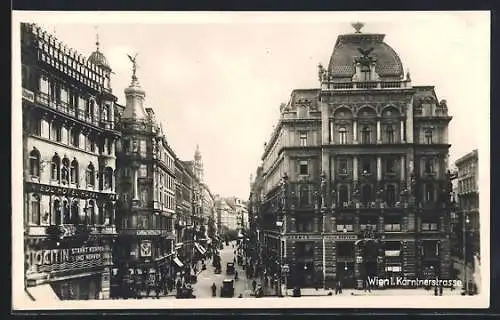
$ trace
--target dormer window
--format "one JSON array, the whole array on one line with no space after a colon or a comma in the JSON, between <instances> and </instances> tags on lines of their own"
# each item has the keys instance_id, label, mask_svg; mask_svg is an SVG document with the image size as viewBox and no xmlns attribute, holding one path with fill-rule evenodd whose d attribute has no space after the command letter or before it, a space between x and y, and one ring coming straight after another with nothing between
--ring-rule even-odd
<instances>
[{"instance_id":1,"label":"dormer window","mask_svg":"<svg viewBox=\"0 0 500 320\"><path fill-rule=\"evenodd\" d=\"M371 79L371 71L369 66L363 65L361 67L361 81L370 81Z\"/></svg>"}]
</instances>

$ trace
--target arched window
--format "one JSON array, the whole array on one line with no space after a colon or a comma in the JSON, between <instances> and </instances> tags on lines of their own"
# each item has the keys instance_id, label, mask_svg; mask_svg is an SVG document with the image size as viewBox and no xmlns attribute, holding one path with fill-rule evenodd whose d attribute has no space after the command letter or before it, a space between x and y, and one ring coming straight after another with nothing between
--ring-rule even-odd
<instances>
[{"instance_id":1,"label":"arched window","mask_svg":"<svg viewBox=\"0 0 500 320\"><path fill-rule=\"evenodd\" d=\"M62 218L61 205L60 200L56 199L53 203L53 211L55 219L55 225L60 225L62 222Z\"/></svg>"},{"instance_id":2,"label":"arched window","mask_svg":"<svg viewBox=\"0 0 500 320\"><path fill-rule=\"evenodd\" d=\"M363 127L362 130L362 143L365 144L370 144L371 142L371 129L368 127Z\"/></svg>"},{"instance_id":3,"label":"arched window","mask_svg":"<svg viewBox=\"0 0 500 320\"><path fill-rule=\"evenodd\" d=\"M76 224L74 225L80 224L80 218L79 205L78 201L74 200L72 203L71 208L71 219L73 224Z\"/></svg>"},{"instance_id":4,"label":"arched window","mask_svg":"<svg viewBox=\"0 0 500 320\"><path fill-rule=\"evenodd\" d=\"M71 222L70 205L68 200L63 200L63 224L70 224Z\"/></svg>"},{"instance_id":5,"label":"arched window","mask_svg":"<svg viewBox=\"0 0 500 320\"><path fill-rule=\"evenodd\" d=\"M70 178L71 183L76 184L78 183L79 179L79 168L78 163L76 159L75 159L71 162L70 173Z\"/></svg>"},{"instance_id":6,"label":"arched window","mask_svg":"<svg viewBox=\"0 0 500 320\"><path fill-rule=\"evenodd\" d=\"M104 188L106 189L110 189L112 188L113 176L113 169L109 167L106 167L104 171Z\"/></svg>"},{"instance_id":7,"label":"arched window","mask_svg":"<svg viewBox=\"0 0 500 320\"><path fill-rule=\"evenodd\" d=\"M92 163L90 163L87 168L86 171L86 182L87 186L94 186L95 184L95 171L94 167Z\"/></svg>"},{"instance_id":8,"label":"arched window","mask_svg":"<svg viewBox=\"0 0 500 320\"><path fill-rule=\"evenodd\" d=\"M339 205L342 207L347 207L349 200L349 196L348 187L344 185L343 185L339 187Z\"/></svg>"},{"instance_id":9,"label":"arched window","mask_svg":"<svg viewBox=\"0 0 500 320\"><path fill-rule=\"evenodd\" d=\"M55 154L52 159L51 168L51 179L54 180L60 181L60 165L61 165L59 156L56 154Z\"/></svg>"},{"instance_id":10,"label":"arched window","mask_svg":"<svg viewBox=\"0 0 500 320\"><path fill-rule=\"evenodd\" d=\"M386 137L387 143L391 144L394 143L395 139L395 131L393 126L392 125L388 125L386 128Z\"/></svg>"},{"instance_id":11,"label":"arched window","mask_svg":"<svg viewBox=\"0 0 500 320\"><path fill-rule=\"evenodd\" d=\"M364 203L368 203L372 201L372 189L370 185L367 184L363 186L361 190L361 201Z\"/></svg>"},{"instance_id":12,"label":"arched window","mask_svg":"<svg viewBox=\"0 0 500 320\"><path fill-rule=\"evenodd\" d=\"M431 202L435 201L435 190L434 185L429 183L425 185L425 201L427 202Z\"/></svg>"},{"instance_id":13,"label":"arched window","mask_svg":"<svg viewBox=\"0 0 500 320\"><path fill-rule=\"evenodd\" d=\"M29 156L29 171L31 176L35 177L39 177L40 175L40 154L38 150L34 148L30 153Z\"/></svg>"},{"instance_id":14,"label":"arched window","mask_svg":"<svg viewBox=\"0 0 500 320\"><path fill-rule=\"evenodd\" d=\"M344 127L340 127L338 131L339 131L339 143L342 144L347 144L347 129Z\"/></svg>"},{"instance_id":15,"label":"arched window","mask_svg":"<svg viewBox=\"0 0 500 320\"><path fill-rule=\"evenodd\" d=\"M31 196L30 203L31 219L31 223L35 225L39 225L41 224L40 217L40 196L35 194Z\"/></svg>"},{"instance_id":16,"label":"arched window","mask_svg":"<svg viewBox=\"0 0 500 320\"><path fill-rule=\"evenodd\" d=\"M426 129L424 133L425 137L425 142L426 144L430 144L434 143L432 141L432 129L428 128L430 129Z\"/></svg>"},{"instance_id":17,"label":"arched window","mask_svg":"<svg viewBox=\"0 0 500 320\"><path fill-rule=\"evenodd\" d=\"M392 206L395 204L396 200L396 193L394 185L388 185L386 189L386 201L388 206Z\"/></svg>"},{"instance_id":18,"label":"arched window","mask_svg":"<svg viewBox=\"0 0 500 320\"><path fill-rule=\"evenodd\" d=\"M64 158L62 161L61 175L61 179L63 183L68 183L69 179L69 167L70 165L69 160L68 158Z\"/></svg>"}]
</instances>

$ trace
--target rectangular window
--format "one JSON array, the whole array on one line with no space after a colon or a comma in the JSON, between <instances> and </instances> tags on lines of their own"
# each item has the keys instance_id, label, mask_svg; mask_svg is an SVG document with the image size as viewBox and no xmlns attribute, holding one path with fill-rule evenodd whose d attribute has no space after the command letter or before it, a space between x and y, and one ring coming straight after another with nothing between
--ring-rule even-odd
<instances>
[{"instance_id":1,"label":"rectangular window","mask_svg":"<svg viewBox=\"0 0 500 320\"><path fill-rule=\"evenodd\" d=\"M63 104L67 104L68 102L68 91L65 87L61 87L60 100Z\"/></svg>"},{"instance_id":2,"label":"rectangular window","mask_svg":"<svg viewBox=\"0 0 500 320\"><path fill-rule=\"evenodd\" d=\"M389 159L386 159L386 173L395 173L396 171L396 163L395 159L391 158L387 158Z\"/></svg>"},{"instance_id":3,"label":"rectangular window","mask_svg":"<svg viewBox=\"0 0 500 320\"><path fill-rule=\"evenodd\" d=\"M139 177L147 177L148 171L147 173L148 169L147 171L147 165L141 164L139 168Z\"/></svg>"},{"instance_id":4,"label":"rectangular window","mask_svg":"<svg viewBox=\"0 0 500 320\"><path fill-rule=\"evenodd\" d=\"M300 146L307 146L307 132L300 132L299 135Z\"/></svg>"},{"instance_id":5,"label":"rectangular window","mask_svg":"<svg viewBox=\"0 0 500 320\"><path fill-rule=\"evenodd\" d=\"M433 159L425 159L424 166L425 173L429 174L434 172L434 163Z\"/></svg>"},{"instance_id":6,"label":"rectangular window","mask_svg":"<svg viewBox=\"0 0 500 320\"><path fill-rule=\"evenodd\" d=\"M80 132L74 129L71 132L71 145L75 147L79 147L80 137Z\"/></svg>"},{"instance_id":7,"label":"rectangular window","mask_svg":"<svg viewBox=\"0 0 500 320\"><path fill-rule=\"evenodd\" d=\"M52 128L51 137L54 141L61 142L62 140L62 127L60 124L52 123Z\"/></svg>"},{"instance_id":8,"label":"rectangular window","mask_svg":"<svg viewBox=\"0 0 500 320\"><path fill-rule=\"evenodd\" d=\"M140 142L139 151L141 156L145 157L147 153L147 145L146 140L141 139Z\"/></svg>"},{"instance_id":9,"label":"rectangular window","mask_svg":"<svg viewBox=\"0 0 500 320\"><path fill-rule=\"evenodd\" d=\"M361 167L362 173L367 174L371 173L371 166L370 159L361 159Z\"/></svg>"},{"instance_id":10,"label":"rectangular window","mask_svg":"<svg viewBox=\"0 0 500 320\"><path fill-rule=\"evenodd\" d=\"M338 162L338 168L337 172L340 174L347 174L348 172L348 160L346 159L339 159Z\"/></svg>"},{"instance_id":11,"label":"rectangular window","mask_svg":"<svg viewBox=\"0 0 500 320\"><path fill-rule=\"evenodd\" d=\"M309 174L308 169L308 161L300 161L299 164L299 174L302 175L307 175Z\"/></svg>"}]
</instances>

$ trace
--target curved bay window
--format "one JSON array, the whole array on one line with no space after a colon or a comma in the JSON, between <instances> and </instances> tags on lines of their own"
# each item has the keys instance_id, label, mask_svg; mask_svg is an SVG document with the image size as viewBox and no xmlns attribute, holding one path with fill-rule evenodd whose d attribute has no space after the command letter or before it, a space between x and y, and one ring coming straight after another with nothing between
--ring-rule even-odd
<instances>
[{"instance_id":1,"label":"curved bay window","mask_svg":"<svg viewBox=\"0 0 500 320\"><path fill-rule=\"evenodd\" d=\"M87 168L86 171L86 182L87 186L94 186L95 184L95 171L94 167L92 163L90 163Z\"/></svg>"},{"instance_id":2,"label":"curved bay window","mask_svg":"<svg viewBox=\"0 0 500 320\"><path fill-rule=\"evenodd\" d=\"M59 199L55 199L53 203L53 207L54 221L55 225L59 225L62 224L62 216L61 207L61 203Z\"/></svg>"},{"instance_id":3,"label":"curved bay window","mask_svg":"<svg viewBox=\"0 0 500 320\"><path fill-rule=\"evenodd\" d=\"M70 172L70 183L75 184L77 184L79 180L78 174L79 170L78 162L75 158L71 163Z\"/></svg>"},{"instance_id":4,"label":"curved bay window","mask_svg":"<svg viewBox=\"0 0 500 320\"><path fill-rule=\"evenodd\" d=\"M362 128L361 133L361 143L364 144L370 144L371 142L371 131L370 127L366 126Z\"/></svg>"},{"instance_id":5,"label":"curved bay window","mask_svg":"<svg viewBox=\"0 0 500 320\"><path fill-rule=\"evenodd\" d=\"M35 194L31 196L30 203L30 207L31 219L30 223L34 225L39 225L41 224L40 217L40 196Z\"/></svg>"},{"instance_id":6,"label":"curved bay window","mask_svg":"<svg viewBox=\"0 0 500 320\"><path fill-rule=\"evenodd\" d=\"M57 154L55 154L52 159L51 166L51 179L53 180L60 181L60 167L61 163L60 158Z\"/></svg>"},{"instance_id":7,"label":"curved bay window","mask_svg":"<svg viewBox=\"0 0 500 320\"><path fill-rule=\"evenodd\" d=\"M361 202L364 207L369 207L373 199L373 194L372 186L368 184L366 184L362 186L361 191Z\"/></svg>"},{"instance_id":8,"label":"curved bay window","mask_svg":"<svg viewBox=\"0 0 500 320\"><path fill-rule=\"evenodd\" d=\"M347 129L344 127L342 127L338 129L339 135L339 144L346 144L348 143L347 134Z\"/></svg>"},{"instance_id":9,"label":"curved bay window","mask_svg":"<svg viewBox=\"0 0 500 320\"><path fill-rule=\"evenodd\" d=\"M349 203L349 191L348 186L344 185L340 185L342 186L339 186L338 194L339 196L339 205L344 208L348 207Z\"/></svg>"},{"instance_id":10,"label":"curved bay window","mask_svg":"<svg viewBox=\"0 0 500 320\"><path fill-rule=\"evenodd\" d=\"M389 207L394 207L396 203L396 188L394 185L390 184L386 186L385 195L386 196L385 199L386 202Z\"/></svg>"},{"instance_id":11,"label":"curved bay window","mask_svg":"<svg viewBox=\"0 0 500 320\"><path fill-rule=\"evenodd\" d=\"M30 176L35 177L39 177L40 175L40 155L39 151L35 148L30 152L29 157L29 172Z\"/></svg>"},{"instance_id":12,"label":"curved bay window","mask_svg":"<svg viewBox=\"0 0 500 320\"><path fill-rule=\"evenodd\" d=\"M68 158L64 158L62 161L61 175L61 179L62 183L67 184L69 181L69 167L70 165L69 160Z\"/></svg>"},{"instance_id":13,"label":"curved bay window","mask_svg":"<svg viewBox=\"0 0 500 320\"><path fill-rule=\"evenodd\" d=\"M110 189L112 188L113 176L113 169L110 167L106 167L104 170L104 188L106 189Z\"/></svg>"}]
</instances>

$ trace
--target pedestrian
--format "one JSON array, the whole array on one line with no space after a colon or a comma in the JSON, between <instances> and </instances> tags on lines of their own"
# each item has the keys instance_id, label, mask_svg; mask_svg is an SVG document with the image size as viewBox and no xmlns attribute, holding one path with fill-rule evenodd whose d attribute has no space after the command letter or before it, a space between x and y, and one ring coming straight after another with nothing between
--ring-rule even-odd
<instances>
[{"instance_id":1,"label":"pedestrian","mask_svg":"<svg viewBox=\"0 0 500 320\"><path fill-rule=\"evenodd\" d=\"M216 297L216 288L217 290L215 283L216 282L214 282L211 287L212 293L212 297Z\"/></svg>"},{"instance_id":2,"label":"pedestrian","mask_svg":"<svg viewBox=\"0 0 500 320\"><path fill-rule=\"evenodd\" d=\"M238 280L238 273L236 270L234 274L234 279L237 280Z\"/></svg>"},{"instance_id":3,"label":"pedestrian","mask_svg":"<svg viewBox=\"0 0 500 320\"><path fill-rule=\"evenodd\" d=\"M440 283L439 288L439 296L442 296L443 294L443 285L444 284Z\"/></svg>"},{"instance_id":4,"label":"pedestrian","mask_svg":"<svg viewBox=\"0 0 500 320\"><path fill-rule=\"evenodd\" d=\"M158 299L160 299L160 293L161 289L160 282L157 282L156 287L155 285L156 297Z\"/></svg>"},{"instance_id":5,"label":"pedestrian","mask_svg":"<svg viewBox=\"0 0 500 320\"><path fill-rule=\"evenodd\" d=\"M437 296L438 296L438 286L436 285L434 289L434 295Z\"/></svg>"},{"instance_id":6,"label":"pedestrian","mask_svg":"<svg viewBox=\"0 0 500 320\"><path fill-rule=\"evenodd\" d=\"M257 284L256 280L254 279L252 282L252 286L253 292L255 292Z\"/></svg>"},{"instance_id":7,"label":"pedestrian","mask_svg":"<svg viewBox=\"0 0 500 320\"><path fill-rule=\"evenodd\" d=\"M341 282L339 278L337 278L335 282L335 295L340 294L342 293L342 289Z\"/></svg>"}]
</instances>

